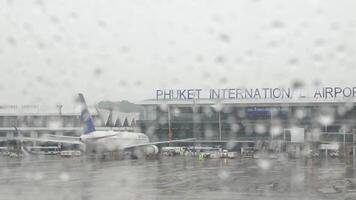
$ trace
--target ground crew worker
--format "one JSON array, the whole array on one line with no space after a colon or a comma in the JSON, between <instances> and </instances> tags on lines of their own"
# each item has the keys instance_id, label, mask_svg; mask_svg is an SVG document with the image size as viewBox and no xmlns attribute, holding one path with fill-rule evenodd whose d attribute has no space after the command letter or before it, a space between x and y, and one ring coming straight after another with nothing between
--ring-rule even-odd
<instances>
[{"instance_id":1,"label":"ground crew worker","mask_svg":"<svg viewBox=\"0 0 356 200\"><path fill-rule=\"evenodd\" d=\"M198 158L199 162L200 161L204 160L204 156L203 153L200 152Z\"/></svg>"},{"instance_id":2,"label":"ground crew worker","mask_svg":"<svg viewBox=\"0 0 356 200\"><path fill-rule=\"evenodd\" d=\"M184 157L186 157L188 154L188 152L186 148L184 146L182 149L181 147L180 155Z\"/></svg>"},{"instance_id":3,"label":"ground crew worker","mask_svg":"<svg viewBox=\"0 0 356 200\"><path fill-rule=\"evenodd\" d=\"M183 148L180 148L180 153L179 151L180 155L180 156L184 156L184 152Z\"/></svg>"}]
</instances>

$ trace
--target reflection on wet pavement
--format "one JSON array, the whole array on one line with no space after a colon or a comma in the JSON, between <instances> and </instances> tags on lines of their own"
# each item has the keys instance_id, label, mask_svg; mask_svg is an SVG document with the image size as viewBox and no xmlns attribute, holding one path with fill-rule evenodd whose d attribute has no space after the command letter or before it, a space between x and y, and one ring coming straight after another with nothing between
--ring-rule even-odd
<instances>
[{"instance_id":1,"label":"reflection on wet pavement","mask_svg":"<svg viewBox=\"0 0 356 200\"><path fill-rule=\"evenodd\" d=\"M275 199L356 199L356 185L355 172L351 167L347 167L339 160L320 161L316 160L273 160L243 159L227 160L215 159L200 161L190 158L172 157L155 160L124 160L102 161L85 158L65 159L53 157L33 158L20 160L5 158L0 158L0 199L132 199Z\"/></svg>"}]
</instances>

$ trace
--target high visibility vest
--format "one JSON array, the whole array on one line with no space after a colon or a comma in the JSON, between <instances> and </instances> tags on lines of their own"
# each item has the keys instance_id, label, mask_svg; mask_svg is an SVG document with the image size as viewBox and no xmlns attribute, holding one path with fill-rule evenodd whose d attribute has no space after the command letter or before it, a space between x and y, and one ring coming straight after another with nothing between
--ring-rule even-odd
<instances>
[{"instance_id":1,"label":"high visibility vest","mask_svg":"<svg viewBox=\"0 0 356 200\"><path fill-rule=\"evenodd\" d=\"M200 160L204 160L204 155L201 153L199 153L198 159Z\"/></svg>"}]
</instances>

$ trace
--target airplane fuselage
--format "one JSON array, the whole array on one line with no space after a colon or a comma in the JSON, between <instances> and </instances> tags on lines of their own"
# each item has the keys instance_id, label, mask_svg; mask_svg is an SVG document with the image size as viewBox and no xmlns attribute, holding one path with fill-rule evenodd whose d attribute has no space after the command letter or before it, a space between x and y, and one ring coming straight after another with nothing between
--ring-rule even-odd
<instances>
[{"instance_id":1,"label":"airplane fuselage","mask_svg":"<svg viewBox=\"0 0 356 200\"><path fill-rule=\"evenodd\" d=\"M80 137L81 141L85 144L87 151L105 152L108 151L122 151L133 146L142 145L149 143L149 139L148 136L142 133L132 132L124 132L104 131L96 131L87 135L83 135Z\"/></svg>"}]
</instances>

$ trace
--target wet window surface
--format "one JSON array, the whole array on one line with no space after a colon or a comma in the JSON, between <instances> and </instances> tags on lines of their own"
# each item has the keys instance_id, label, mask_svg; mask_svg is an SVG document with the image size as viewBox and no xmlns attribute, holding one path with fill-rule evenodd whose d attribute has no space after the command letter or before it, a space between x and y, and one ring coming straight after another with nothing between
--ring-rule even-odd
<instances>
[{"instance_id":1,"label":"wet window surface","mask_svg":"<svg viewBox=\"0 0 356 200\"><path fill-rule=\"evenodd\" d=\"M123 0L91 1L0 0L0 199L230 199L356 199L356 80L356 59L355 55L356 37L356 2L349 0L305 0L293 1L243 0L239 1L187 0Z\"/></svg>"}]
</instances>

